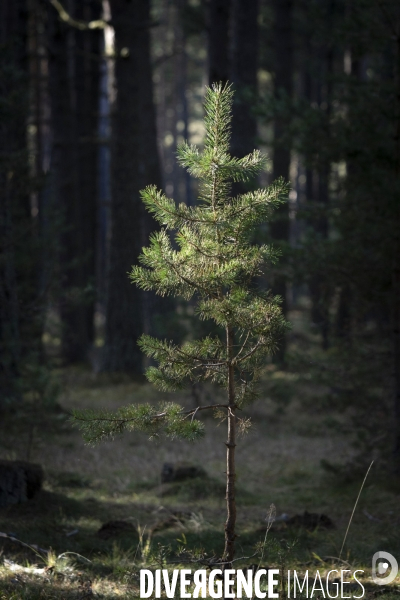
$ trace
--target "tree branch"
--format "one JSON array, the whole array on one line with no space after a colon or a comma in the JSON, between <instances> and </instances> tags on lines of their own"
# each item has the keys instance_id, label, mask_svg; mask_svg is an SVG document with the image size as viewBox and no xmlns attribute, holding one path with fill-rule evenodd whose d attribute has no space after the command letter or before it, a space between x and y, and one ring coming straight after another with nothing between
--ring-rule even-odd
<instances>
[{"instance_id":1,"label":"tree branch","mask_svg":"<svg viewBox=\"0 0 400 600\"><path fill-rule=\"evenodd\" d=\"M168 348L168 350L163 350L168 359L171 364L184 365L188 363L183 359L178 360L171 356L171 351L174 352L174 351L190 360L196 360L202 364L196 365L192 368L205 367L214 367L223 366L227 364L226 360L221 361L218 357L212 358L213 357L205 358L193 353L192 354L184 351L179 347L177 346L173 348ZM155 352L160 351L160 347L148 344L148 348L152 349ZM214 360L218 362L209 362Z\"/></svg>"},{"instance_id":2,"label":"tree branch","mask_svg":"<svg viewBox=\"0 0 400 600\"><path fill-rule=\"evenodd\" d=\"M182 214L179 210L179 207L176 207L176 209L172 211L167 209L158 202L157 201L155 197L152 197L152 200L156 206L167 214L176 217L178 216L181 219L188 222L199 223L209 225L209 221L195 218L191 218Z\"/></svg>"},{"instance_id":3,"label":"tree branch","mask_svg":"<svg viewBox=\"0 0 400 600\"><path fill-rule=\"evenodd\" d=\"M191 287L196 291L201 290L205 293L211 295L206 288L188 279L183 275L181 274L174 264L174 263L169 261L165 258L165 262L175 273L182 281Z\"/></svg>"},{"instance_id":4,"label":"tree branch","mask_svg":"<svg viewBox=\"0 0 400 600\"><path fill-rule=\"evenodd\" d=\"M259 341L258 341L254 347L246 354L243 356L238 360L236 360L237 356L233 361L234 365L235 365L245 360L254 354L257 350L259 348L264 345L264 343Z\"/></svg>"},{"instance_id":5,"label":"tree branch","mask_svg":"<svg viewBox=\"0 0 400 600\"><path fill-rule=\"evenodd\" d=\"M138 419L137 417L129 418L101 417L94 416L91 418L85 418L70 414L70 415L74 420L86 422L90 421L99 422L110 422L118 424L119 427L127 423L137 421ZM213 404L211 405L201 406L191 409L185 411L181 411L181 415L185 418L189 416L194 415L199 411L212 409L219 408L228 408L228 404ZM151 418L155 420L162 419L169 414L165 411L154 415Z\"/></svg>"},{"instance_id":6,"label":"tree branch","mask_svg":"<svg viewBox=\"0 0 400 600\"><path fill-rule=\"evenodd\" d=\"M216 366L223 366L227 364L226 360L221 361L219 358L215 357L214 359L210 358L204 358L200 356L193 354L188 353L183 351L181 348L178 347L176 348L177 352L190 359L199 361L201 364L201 366L209 367ZM209 362L213 360L218 361L218 362L211 363Z\"/></svg>"},{"instance_id":7,"label":"tree branch","mask_svg":"<svg viewBox=\"0 0 400 600\"><path fill-rule=\"evenodd\" d=\"M179 234L184 238L187 243L193 247L201 254L207 258L218 259L220 255L214 255L205 253L199 246L192 241L180 231Z\"/></svg>"},{"instance_id":8,"label":"tree branch","mask_svg":"<svg viewBox=\"0 0 400 600\"><path fill-rule=\"evenodd\" d=\"M233 358L236 364L240 355L243 351L246 346L251 333L250 330L247 333L245 340L241 346L239 351L235 357Z\"/></svg>"},{"instance_id":9,"label":"tree branch","mask_svg":"<svg viewBox=\"0 0 400 600\"><path fill-rule=\"evenodd\" d=\"M71 26L75 28L80 30L84 30L105 29L111 23L104 20L96 20L87 22L75 19L65 10L63 6L59 0L49 0L50 4L56 9L61 20Z\"/></svg>"}]
</instances>

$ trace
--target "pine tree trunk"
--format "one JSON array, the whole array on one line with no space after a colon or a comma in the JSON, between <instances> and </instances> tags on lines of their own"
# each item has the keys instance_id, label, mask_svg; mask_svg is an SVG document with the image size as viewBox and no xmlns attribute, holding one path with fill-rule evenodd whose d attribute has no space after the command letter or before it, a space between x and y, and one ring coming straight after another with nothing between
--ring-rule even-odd
<instances>
[{"instance_id":1,"label":"pine tree trunk","mask_svg":"<svg viewBox=\"0 0 400 600\"><path fill-rule=\"evenodd\" d=\"M19 376L21 351L17 286L15 260L15 252L13 238L13 227L11 206L13 197L12 184L8 179L6 169L1 164L0 173L0 183L1 187L0 198L0 250L2 258L0 265L0 398L0 410L3 403L20 397L17 382ZM0 141L0 153L4 152L3 145Z\"/></svg>"},{"instance_id":2,"label":"pine tree trunk","mask_svg":"<svg viewBox=\"0 0 400 600\"><path fill-rule=\"evenodd\" d=\"M312 320L321 332L322 340L322 348L325 350L329 348L329 337L330 331L329 312L330 290L329 282L323 273L317 272L311 280L310 285L310 293L312 301ZM315 209L317 213L312 220L312 224L320 242L326 242L328 238L329 228L327 213L329 202L329 189L330 167L329 157L325 157L320 162L317 169L317 184ZM329 43L328 47L319 48L321 59L319 67L320 74L317 81L317 96L316 100L320 107L325 106L325 121L326 125L324 137L328 146L330 135L330 121L332 106L333 46ZM326 29L331 30L334 14L334 1L330 1L326 15Z\"/></svg>"},{"instance_id":3,"label":"pine tree trunk","mask_svg":"<svg viewBox=\"0 0 400 600\"><path fill-rule=\"evenodd\" d=\"M110 218L111 191L110 186L110 164L111 150L110 146L111 120L112 84L114 73L114 60L110 55L113 45L112 41L108 35L110 30L106 30L102 39L101 48L104 55L100 63L100 80L99 85L100 89L99 116L99 137L104 143L99 145L98 173L99 179L97 205L97 216L98 214L96 241L96 287L97 305L100 313L104 318L105 312L108 255L108 246L109 238L108 233ZM103 18L108 21L112 18L108 0L103 0ZM97 355L97 359L93 364L96 371L101 368L102 352L92 354L93 359Z\"/></svg>"},{"instance_id":4,"label":"pine tree trunk","mask_svg":"<svg viewBox=\"0 0 400 600\"><path fill-rule=\"evenodd\" d=\"M50 10L49 14L50 28L50 58L49 62L51 111L53 142L51 162L52 190L55 200L55 204L59 207L62 221L60 240L60 313L62 324L62 356L68 362L73 362L80 356L75 344L76 336L80 325L79 321L75 322L72 307L74 276L73 264L76 257L74 252L75 232L79 216L77 203L78 195L77 163L75 158L76 146L76 125L73 111L72 102L74 91L72 66L73 62L72 50L75 32L65 24L61 22L55 10Z\"/></svg>"},{"instance_id":5,"label":"pine tree trunk","mask_svg":"<svg viewBox=\"0 0 400 600\"><path fill-rule=\"evenodd\" d=\"M230 69L229 52L229 36L230 22L231 0L214 0L208 3L208 71L209 85L221 82L224 84L228 82Z\"/></svg>"},{"instance_id":6,"label":"pine tree trunk","mask_svg":"<svg viewBox=\"0 0 400 600\"><path fill-rule=\"evenodd\" d=\"M172 172L173 192L174 197L178 203L183 201L182 192L182 181L184 174L182 169L175 159L178 143L179 132L178 129L178 124L181 119L180 84L181 56L182 49L180 14L180 4L177 0L171 11L171 27L174 33L173 50L174 57L173 58L171 94L171 111L172 125L171 130L174 142L171 146L171 154L173 158L173 168Z\"/></svg>"},{"instance_id":7,"label":"pine tree trunk","mask_svg":"<svg viewBox=\"0 0 400 600\"><path fill-rule=\"evenodd\" d=\"M228 413L228 433L226 445L227 449L227 455L226 488L227 518L225 526L225 545L223 559L229 563L232 561L235 553L236 523L236 497L235 482L236 478L235 465L236 431L235 402L234 367L229 363L228 372L228 402L229 406ZM234 342L232 329L229 325L226 330L227 340L227 348L228 360L231 361L233 357L233 346ZM229 564L225 568L230 568Z\"/></svg>"},{"instance_id":8,"label":"pine tree trunk","mask_svg":"<svg viewBox=\"0 0 400 600\"><path fill-rule=\"evenodd\" d=\"M232 11L232 41L231 80L234 85L235 91L233 109L231 151L233 155L240 158L250 153L256 147L257 125L256 118L252 111L253 105L257 92L258 46L258 0L233 0ZM245 191L245 186L235 186L237 193Z\"/></svg>"},{"instance_id":9,"label":"pine tree trunk","mask_svg":"<svg viewBox=\"0 0 400 600\"><path fill-rule=\"evenodd\" d=\"M400 476L400 203L398 200L397 205L397 214L395 214L396 225L394 230L395 232L395 238L393 246L392 283L392 335L394 380L395 432L394 463L394 469L397 475ZM397 189L400 189L400 35L398 32L396 41L395 68L396 98L396 129L395 133L396 169L396 175Z\"/></svg>"},{"instance_id":10,"label":"pine tree trunk","mask_svg":"<svg viewBox=\"0 0 400 600\"><path fill-rule=\"evenodd\" d=\"M293 55L292 22L293 0L274 0L274 17L275 21L274 34L275 62L275 95L278 99L283 92L288 99L292 97L293 84ZM279 116L275 118L274 129L273 174L273 180L283 177L287 182L290 178L290 170L291 150L287 142L283 143L282 139L288 124ZM271 224L271 234L273 239L285 243L289 242L289 224L288 205L283 205L277 210L275 219ZM274 294L279 295L282 299L282 315L287 316L287 284L285 276L277 273L274 277L272 289ZM286 348L285 338L280 345L278 353L278 360L284 363Z\"/></svg>"},{"instance_id":11,"label":"pine tree trunk","mask_svg":"<svg viewBox=\"0 0 400 600\"><path fill-rule=\"evenodd\" d=\"M80 213L80 222L79 227L81 248L79 252L82 261L77 274L78 286L84 291L82 303L78 308L82 328L79 332L79 347L82 358L86 358L88 350L94 342L94 318L96 297L95 284L96 262L96 233L98 213L97 208L98 186L98 173L99 151L98 151L100 72L101 38L102 34L100 30L77 32L75 61L76 61L77 142L78 178ZM96 0L81 0L77 5L76 16L86 22L99 19L101 15L101 4Z\"/></svg>"},{"instance_id":12,"label":"pine tree trunk","mask_svg":"<svg viewBox=\"0 0 400 600\"><path fill-rule=\"evenodd\" d=\"M317 327L321 334L322 340L322 348L325 350L329 348L329 283L323 273L317 272L312 277L309 284L310 294L312 302L311 316L313 322ZM320 242L326 241L328 236L328 221L325 212L327 208L329 200L328 181L329 183L329 167L326 165L322 165L318 172L318 187L317 198L319 206L315 203L314 208L318 210L319 215L312 217L312 224Z\"/></svg>"},{"instance_id":13,"label":"pine tree trunk","mask_svg":"<svg viewBox=\"0 0 400 600\"><path fill-rule=\"evenodd\" d=\"M100 31L80 31L59 21L56 11L52 10L52 59L50 63L51 83L52 118L54 136L53 166L55 173L55 186L56 195L62 208L63 228L61 239L61 295L60 310L62 322L62 351L64 360L68 363L80 362L86 360L94 335L93 323L95 298L94 289L98 177L97 172L98 155L97 132L99 104L100 66L99 62L101 37ZM100 5L94 0L86 0L77 4L75 0L68 6L73 17L83 20L91 20L100 18Z\"/></svg>"},{"instance_id":14,"label":"pine tree trunk","mask_svg":"<svg viewBox=\"0 0 400 600\"><path fill-rule=\"evenodd\" d=\"M336 328L335 335L341 340L350 345L352 340L352 313L351 309L353 301L353 290L350 281L345 281L341 287L336 318ZM354 200L351 197L353 190L357 189L358 182L363 176L357 161L353 157L348 157L347 164L347 179L349 202L353 204ZM349 70L347 73L355 81L362 79L362 64L360 60L354 58L351 48L348 48L349 56L350 60L348 66ZM349 104L349 122L353 117L352 113L355 109ZM349 240L353 234L350 224L346 232ZM347 7L348 12L351 17L351 3Z\"/></svg>"},{"instance_id":15,"label":"pine tree trunk","mask_svg":"<svg viewBox=\"0 0 400 600\"><path fill-rule=\"evenodd\" d=\"M110 0L113 25L115 30L116 60L115 68L116 96L112 119L111 200L111 235L106 310L106 341L104 369L108 371L122 371L138 374L142 374L142 355L137 344L138 339L145 329L144 322L149 322L148 327L153 327L157 310L154 295L145 294L130 283L128 275L151 231L155 228L153 219L145 212L139 191L151 183L160 188L161 179L156 138L155 112L153 103L152 74L150 59L150 0L140 0L133 2L126 0Z\"/></svg>"},{"instance_id":16,"label":"pine tree trunk","mask_svg":"<svg viewBox=\"0 0 400 600\"><path fill-rule=\"evenodd\" d=\"M30 195L30 202L32 225L32 240L37 250L34 257L36 265L30 268L27 275L31 282L31 287L36 297L31 315L26 319L26 326L21 329L21 337L27 340L31 336L36 356L43 364L46 360L42 339L47 307L46 302L47 292L53 282L52 275L55 271L56 257L55 247L56 243L56 234L49 205L50 195L50 181L46 171L50 156L50 140L51 136L49 118L50 111L48 87L49 83L48 72L48 37L47 22L48 8L39 0L27 0L28 14L29 92L30 99L28 136L31 155L33 159L30 163L30 173L36 182L36 189L32 188Z\"/></svg>"},{"instance_id":17,"label":"pine tree trunk","mask_svg":"<svg viewBox=\"0 0 400 600\"><path fill-rule=\"evenodd\" d=\"M26 128L28 112L28 89L26 51L26 0L4 0L0 4L0 42L2 53L0 57L1 97L3 108L0 124L0 307L0 407L8 401L20 400L20 392L18 382L22 352L20 331L21 327L20 298L18 283L22 276L18 271L18 262L22 260L19 254L25 250L18 242L18 236L24 244L31 233L29 225L29 199L26 191L28 175L28 157L26 143ZM14 98L9 97L12 92ZM11 74L10 64L13 68Z\"/></svg>"},{"instance_id":18,"label":"pine tree trunk","mask_svg":"<svg viewBox=\"0 0 400 600\"><path fill-rule=\"evenodd\" d=\"M187 46L183 18L187 3L187 0L178 0L177 5L178 12L176 25L175 29L177 53L176 76L177 108L177 123L180 121L183 126L179 132L176 132L176 141L179 141L179 136L182 136L183 140L189 140L189 132L188 127L189 123L188 110L188 103L186 94L188 86L187 71ZM180 188L182 200L190 207L193 203L191 187L191 175L185 170L178 166L180 175ZM175 198L179 199L179 195Z\"/></svg>"}]
</instances>

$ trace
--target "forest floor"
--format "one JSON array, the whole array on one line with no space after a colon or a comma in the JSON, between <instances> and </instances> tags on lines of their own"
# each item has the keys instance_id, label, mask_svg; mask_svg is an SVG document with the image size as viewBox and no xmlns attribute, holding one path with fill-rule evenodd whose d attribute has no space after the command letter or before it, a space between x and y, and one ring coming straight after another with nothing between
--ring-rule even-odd
<instances>
[{"instance_id":1,"label":"forest floor","mask_svg":"<svg viewBox=\"0 0 400 600\"><path fill-rule=\"evenodd\" d=\"M133 402L158 402L161 396L147 383L92 374L88 370L75 368L60 371L61 391L57 410L37 411L33 403L31 410L7 415L1 424L0 459L25 460L41 464L45 472L44 489L34 499L22 504L0 509L0 532L10 534L29 545L52 550L46 556L6 539L0 539L0 600L139 598L139 568L157 568L171 561L171 567L202 568L182 560L197 551L221 557L225 516L224 484L225 458L225 424L205 417L206 437L193 444L180 441L149 442L142 434L129 434L95 447L85 446L79 431L70 424L68 413L72 408L114 408ZM365 473L350 466L336 473L329 472L324 464L351 465L356 451L347 425L349 416L330 402L317 402L327 391L290 369L283 371L271 364L263 381L261 398L245 412L254 422L250 432L237 442L237 556L251 557L235 564L237 569L260 561L253 556L255 546L265 539L266 517L272 503L276 508L276 519L270 531L261 566L325 573L332 569L364 570L361 578L369 598L385 592L388 598L399 596L399 579L389 587L378 586L371 581L371 558L376 551L385 550L400 559L399 489L380 475L379 464L373 466L361 495L340 561L339 556L347 525ZM206 476L170 483L161 483L161 473L164 463L197 465L206 471ZM326 515L334 525L311 527L304 519L304 511ZM195 405L191 393L162 396L166 399L177 399L189 408ZM211 388L205 391L203 401L209 403L219 398ZM98 534L103 524L123 520L125 525L109 525L104 534ZM297 515L297 522L290 524L286 520ZM353 593L360 595L359 586Z\"/></svg>"}]
</instances>

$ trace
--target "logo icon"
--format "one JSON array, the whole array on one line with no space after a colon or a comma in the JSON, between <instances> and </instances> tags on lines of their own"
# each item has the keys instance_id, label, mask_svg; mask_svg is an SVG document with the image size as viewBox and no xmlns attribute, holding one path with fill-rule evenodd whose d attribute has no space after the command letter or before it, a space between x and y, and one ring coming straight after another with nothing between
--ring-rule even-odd
<instances>
[{"instance_id":1,"label":"logo icon","mask_svg":"<svg viewBox=\"0 0 400 600\"><path fill-rule=\"evenodd\" d=\"M395 558L392 554L383 551L379 551L374 554L372 560L372 578L375 583L379 585L385 585L393 582L396 577L398 573L398 564ZM383 578L382 576L391 568L391 572Z\"/></svg>"}]
</instances>

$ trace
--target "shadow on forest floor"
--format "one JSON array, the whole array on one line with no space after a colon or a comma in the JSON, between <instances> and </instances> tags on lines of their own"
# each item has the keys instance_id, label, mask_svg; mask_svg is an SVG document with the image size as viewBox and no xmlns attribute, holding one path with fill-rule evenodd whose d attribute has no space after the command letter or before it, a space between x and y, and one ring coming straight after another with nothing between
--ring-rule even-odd
<instances>
[{"instance_id":1,"label":"shadow on forest floor","mask_svg":"<svg viewBox=\"0 0 400 600\"><path fill-rule=\"evenodd\" d=\"M209 419L205 420L207 435L200 444L166 441L155 445L142 435L127 435L94 448L85 446L79 433L68 422L66 413L76 406L112 408L134 401L158 402L160 397L147 383L119 380L96 379L84 370L62 372L64 382L59 409L45 414L9 415L3 419L0 443L0 458L25 460L29 449L30 460L41 464L45 471L44 490L31 501L0 510L0 532L10 533L23 542L51 550L53 565L30 549L4 539L0 541L1 557L27 569L34 564L49 569L40 575L25 571L12 571L7 561L0 569L0 600L79 599L94 593L97 598L138 598L138 569L144 566L155 566L162 552L170 560L178 560L179 546L219 557L223 548L225 441L224 426L218 427ZM357 473L343 478L328 473L320 466L323 460L345 464L352 456L351 438L341 430L346 416L332 407L319 409L311 399L324 391L297 383L294 374L273 369L265 386L262 399L247 411L255 424L249 435L239 440L237 454L238 522L237 555L253 557L255 546L265 538L265 519L270 504L275 504L278 517L268 536L277 543L265 553L264 564L279 566L279 545L294 545L284 568L320 570L321 574L341 564L337 559L347 525L362 479ZM343 555L344 560L353 567L363 569L366 584L370 583L371 556L380 549L400 557L400 537L398 507L398 491L380 479L378 465L372 469L355 514ZM160 480L163 463L178 463L183 458L190 464L203 466L207 477L166 484ZM309 529L298 524L290 526L286 520L305 511L327 515L335 525L332 529ZM133 526L112 530L109 537L101 537L97 531L109 521L123 521ZM183 393L178 400L189 407L192 399ZM252 558L236 564L239 568L256 560ZM56 557L67 552L68 562ZM288 398L283 398L286 379ZM308 393L309 407L302 401Z\"/></svg>"}]
</instances>

